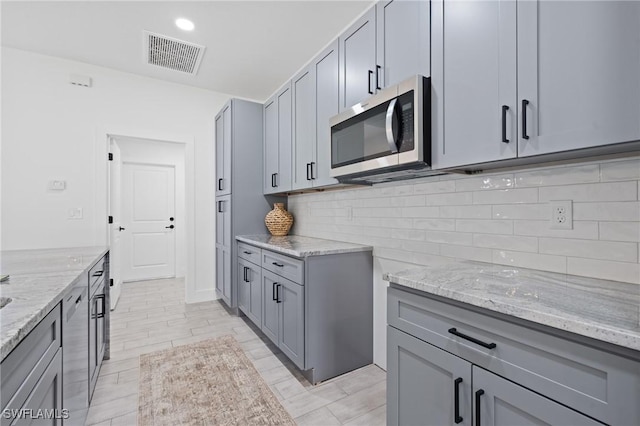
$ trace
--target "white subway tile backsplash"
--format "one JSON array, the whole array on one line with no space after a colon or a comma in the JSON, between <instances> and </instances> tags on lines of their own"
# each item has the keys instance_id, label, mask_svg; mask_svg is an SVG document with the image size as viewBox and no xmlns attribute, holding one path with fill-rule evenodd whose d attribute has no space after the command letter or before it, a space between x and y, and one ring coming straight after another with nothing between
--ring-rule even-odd
<instances>
[{"instance_id":1,"label":"white subway tile backsplash","mask_svg":"<svg viewBox=\"0 0 640 426\"><path fill-rule=\"evenodd\" d=\"M519 235L545 237L566 238L598 240L598 222L592 221L574 221L573 228L569 230L555 229L550 228L551 222L548 220L541 221L535 220L514 220L514 234Z\"/></svg>"},{"instance_id":2,"label":"white subway tile backsplash","mask_svg":"<svg viewBox=\"0 0 640 426\"><path fill-rule=\"evenodd\" d=\"M431 194L440 193L455 192L455 183L452 181L444 181L436 180L438 181L419 183L414 185L414 194Z\"/></svg>"},{"instance_id":3,"label":"white subway tile backsplash","mask_svg":"<svg viewBox=\"0 0 640 426\"><path fill-rule=\"evenodd\" d=\"M514 188L514 183L513 174L508 174L506 175L490 175L480 176L456 180L455 183L455 191L465 191L488 190L503 189Z\"/></svg>"},{"instance_id":4,"label":"white subway tile backsplash","mask_svg":"<svg viewBox=\"0 0 640 426\"><path fill-rule=\"evenodd\" d=\"M601 173L601 179L603 182L610 181L633 180L640 180L640 159L610 163L604 163L600 165Z\"/></svg>"},{"instance_id":5,"label":"white subway tile backsplash","mask_svg":"<svg viewBox=\"0 0 640 426\"><path fill-rule=\"evenodd\" d=\"M293 233L373 245L376 257L415 265L449 262L455 258L640 283L640 205L639 198L640 160L639 156L631 159L569 164L525 171L485 173L477 175L444 175L369 187L357 187L289 196L288 209L295 215ZM573 200L573 230L550 229L550 200Z\"/></svg>"},{"instance_id":6,"label":"white subway tile backsplash","mask_svg":"<svg viewBox=\"0 0 640 426\"><path fill-rule=\"evenodd\" d=\"M538 246L538 239L533 237L486 234L473 234L473 245L479 247L508 250L531 252L537 252Z\"/></svg>"},{"instance_id":7,"label":"white subway tile backsplash","mask_svg":"<svg viewBox=\"0 0 640 426\"><path fill-rule=\"evenodd\" d=\"M602 240L617 241L640 242L640 222L599 222L599 238Z\"/></svg>"},{"instance_id":8,"label":"white subway tile backsplash","mask_svg":"<svg viewBox=\"0 0 640 426\"><path fill-rule=\"evenodd\" d=\"M550 208L548 204L544 203L545 204L513 204L495 205L491 206L492 210L492 217L496 219L518 219L539 220L548 219L550 216Z\"/></svg>"},{"instance_id":9,"label":"white subway tile backsplash","mask_svg":"<svg viewBox=\"0 0 640 426\"><path fill-rule=\"evenodd\" d=\"M498 234L513 234L513 222L510 220L484 220L462 219L457 219L455 230L462 232Z\"/></svg>"},{"instance_id":10,"label":"white subway tile backsplash","mask_svg":"<svg viewBox=\"0 0 640 426\"><path fill-rule=\"evenodd\" d=\"M492 249L456 245L440 244L440 255L454 258L485 262L492 262Z\"/></svg>"},{"instance_id":11,"label":"white subway tile backsplash","mask_svg":"<svg viewBox=\"0 0 640 426\"><path fill-rule=\"evenodd\" d=\"M558 185L563 185L583 183L592 183L599 182L600 178L600 169L598 164L590 164L586 165L571 167L559 167L541 169L524 172L519 172L515 174L515 187L536 187Z\"/></svg>"},{"instance_id":12,"label":"white subway tile backsplash","mask_svg":"<svg viewBox=\"0 0 640 426\"><path fill-rule=\"evenodd\" d=\"M581 220L612 221L640 221L640 202L613 202L609 203L603 202L592 203L588 202L582 203L573 203L573 215L574 221Z\"/></svg>"},{"instance_id":13,"label":"white subway tile backsplash","mask_svg":"<svg viewBox=\"0 0 640 426\"><path fill-rule=\"evenodd\" d=\"M432 230L451 231L455 230L455 219L443 219L439 218L433 219L425 218L427 219L414 219L414 224L413 228L416 229Z\"/></svg>"},{"instance_id":14,"label":"white subway tile backsplash","mask_svg":"<svg viewBox=\"0 0 640 426\"><path fill-rule=\"evenodd\" d=\"M440 217L447 218L457 218L480 219L490 219L492 216L491 206L481 205L473 205L467 206L463 205L461 206L443 206L439 207Z\"/></svg>"},{"instance_id":15,"label":"white subway tile backsplash","mask_svg":"<svg viewBox=\"0 0 640 426\"><path fill-rule=\"evenodd\" d=\"M500 204L523 203L534 203L538 202L538 188L524 188L522 189L506 189L502 190L480 191L473 192L473 204Z\"/></svg>"},{"instance_id":16,"label":"white subway tile backsplash","mask_svg":"<svg viewBox=\"0 0 640 426\"><path fill-rule=\"evenodd\" d=\"M580 258L575 258L569 257L567 260L567 274L584 276L626 282L640 284L640 264L636 263L620 262Z\"/></svg>"},{"instance_id":17,"label":"white subway tile backsplash","mask_svg":"<svg viewBox=\"0 0 640 426\"><path fill-rule=\"evenodd\" d=\"M539 269L552 272L563 273L567 273L567 262L565 257L533 253L529 253L513 251L499 250L493 250L493 255L492 259L493 263L533 269Z\"/></svg>"},{"instance_id":18,"label":"white subway tile backsplash","mask_svg":"<svg viewBox=\"0 0 640 426\"><path fill-rule=\"evenodd\" d=\"M638 262L638 245L635 243L624 242L594 241L572 239L552 238L539 238L539 253L595 259L612 260L626 262Z\"/></svg>"},{"instance_id":19,"label":"white subway tile backsplash","mask_svg":"<svg viewBox=\"0 0 640 426\"><path fill-rule=\"evenodd\" d=\"M540 202L547 202L553 200L572 200L576 202L613 201L626 201L637 200L637 181L630 181L626 182L604 183L584 184L561 186L542 187L539 189L540 193Z\"/></svg>"}]
</instances>

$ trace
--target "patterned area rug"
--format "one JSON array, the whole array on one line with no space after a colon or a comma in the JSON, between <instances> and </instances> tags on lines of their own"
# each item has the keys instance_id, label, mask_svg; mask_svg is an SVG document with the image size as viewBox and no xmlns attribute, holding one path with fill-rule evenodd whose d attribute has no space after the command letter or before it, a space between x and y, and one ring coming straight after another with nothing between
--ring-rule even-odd
<instances>
[{"instance_id":1,"label":"patterned area rug","mask_svg":"<svg viewBox=\"0 0 640 426\"><path fill-rule=\"evenodd\" d=\"M139 426L164 425L295 425L294 421L282 406L244 353L236 340L231 335L143 355L140 358L140 377L138 422Z\"/></svg>"}]
</instances>

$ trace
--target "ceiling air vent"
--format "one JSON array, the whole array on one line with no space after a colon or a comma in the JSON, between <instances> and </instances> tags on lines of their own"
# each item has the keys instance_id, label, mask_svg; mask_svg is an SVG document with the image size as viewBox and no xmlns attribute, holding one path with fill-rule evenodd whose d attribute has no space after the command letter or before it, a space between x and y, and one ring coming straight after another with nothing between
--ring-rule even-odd
<instances>
[{"instance_id":1,"label":"ceiling air vent","mask_svg":"<svg viewBox=\"0 0 640 426\"><path fill-rule=\"evenodd\" d=\"M143 31L145 56L147 63L156 66L190 74L196 75L204 53L205 47L199 45L154 33L147 31Z\"/></svg>"}]
</instances>

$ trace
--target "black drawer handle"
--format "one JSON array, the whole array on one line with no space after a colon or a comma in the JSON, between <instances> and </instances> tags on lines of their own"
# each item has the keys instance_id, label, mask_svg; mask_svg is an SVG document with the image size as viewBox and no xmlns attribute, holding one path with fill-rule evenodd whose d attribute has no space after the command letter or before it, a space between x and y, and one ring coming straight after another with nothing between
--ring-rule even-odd
<instances>
[{"instance_id":1,"label":"black drawer handle","mask_svg":"<svg viewBox=\"0 0 640 426\"><path fill-rule=\"evenodd\" d=\"M278 267L284 267L284 264L280 264L276 262L272 262L272 264Z\"/></svg>"},{"instance_id":2,"label":"black drawer handle","mask_svg":"<svg viewBox=\"0 0 640 426\"><path fill-rule=\"evenodd\" d=\"M476 391L475 396L475 426L481 426L481 413L480 402L481 396L485 393L484 390L480 389L481 390Z\"/></svg>"},{"instance_id":3,"label":"black drawer handle","mask_svg":"<svg viewBox=\"0 0 640 426\"><path fill-rule=\"evenodd\" d=\"M104 271L102 270L94 272L92 276L97 277L98 277L102 276Z\"/></svg>"},{"instance_id":4,"label":"black drawer handle","mask_svg":"<svg viewBox=\"0 0 640 426\"><path fill-rule=\"evenodd\" d=\"M507 122L506 124L507 116L506 118L508 109L509 111L509 106L503 104L502 109L502 142L505 143L509 143L509 139L507 137Z\"/></svg>"},{"instance_id":5,"label":"black drawer handle","mask_svg":"<svg viewBox=\"0 0 640 426\"><path fill-rule=\"evenodd\" d=\"M456 328L449 328L448 332L466 340L468 340L474 343L489 349L494 349L497 345L494 343L486 343L475 338L464 334L459 332L458 332Z\"/></svg>"},{"instance_id":6,"label":"black drawer handle","mask_svg":"<svg viewBox=\"0 0 640 426\"><path fill-rule=\"evenodd\" d=\"M248 251L243 251L244 254L250 255L253 253Z\"/></svg>"},{"instance_id":7,"label":"black drawer handle","mask_svg":"<svg viewBox=\"0 0 640 426\"><path fill-rule=\"evenodd\" d=\"M456 378L454 381L454 420L456 424L462 423L463 419L460 415L459 408L459 385L463 382L463 378Z\"/></svg>"}]
</instances>

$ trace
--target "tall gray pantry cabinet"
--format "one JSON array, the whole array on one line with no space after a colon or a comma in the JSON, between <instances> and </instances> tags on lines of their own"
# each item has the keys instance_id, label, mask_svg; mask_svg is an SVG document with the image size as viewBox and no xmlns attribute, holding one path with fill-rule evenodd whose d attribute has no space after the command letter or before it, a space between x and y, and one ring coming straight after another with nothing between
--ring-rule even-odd
<instances>
[{"instance_id":1,"label":"tall gray pantry cabinet","mask_svg":"<svg viewBox=\"0 0 640 426\"><path fill-rule=\"evenodd\" d=\"M263 126L263 105L256 103L232 98L215 117L216 153L216 234L215 241L216 261L216 292L230 308L237 309L237 244L233 236L240 234L265 233L264 217L271 208L269 201L262 193L262 177L263 157L262 148Z\"/></svg>"}]
</instances>

